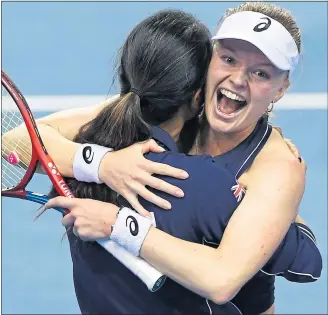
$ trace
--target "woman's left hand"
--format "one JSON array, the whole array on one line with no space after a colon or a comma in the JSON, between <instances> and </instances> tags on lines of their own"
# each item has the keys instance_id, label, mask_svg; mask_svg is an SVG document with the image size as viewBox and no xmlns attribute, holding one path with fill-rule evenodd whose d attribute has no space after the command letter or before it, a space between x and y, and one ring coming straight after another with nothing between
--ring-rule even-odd
<instances>
[{"instance_id":1,"label":"woman's left hand","mask_svg":"<svg viewBox=\"0 0 328 315\"><path fill-rule=\"evenodd\" d=\"M289 139L284 138L284 140L290 150L297 159L298 157L299 162L302 164L303 168L306 172L307 169L307 166L304 160L304 158L302 158L300 152L294 143Z\"/></svg>"},{"instance_id":2,"label":"woman's left hand","mask_svg":"<svg viewBox=\"0 0 328 315\"><path fill-rule=\"evenodd\" d=\"M111 231L111 226L115 223L117 214L119 210L119 207L113 204L90 199L69 198L60 196L49 200L45 206L45 209L56 207L62 208L70 210L70 213L65 216L62 220L62 223L66 228L73 227L73 233L83 241L92 241L109 238Z\"/></svg>"},{"instance_id":3,"label":"woman's left hand","mask_svg":"<svg viewBox=\"0 0 328 315\"><path fill-rule=\"evenodd\" d=\"M157 174L167 176L179 179L187 179L188 173L184 171L162 163L154 162L145 158L144 154L150 152L160 153L165 151L152 139L147 141L134 144L126 148L116 151L108 152L104 157L99 167L99 176L100 180L113 190L123 196L129 203L133 209L143 216L148 216L151 214L140 204L139 196L163 209L171 210L171 204L167 200L160 197L147 188L151 187L179 198L184 197L184 193L180 188L169 183L162 179L157 178L152 175Z\"/></svg>"},{"instance_id":4,"label":"woman's left hand","mask_svg":"<svg viewBox=\"0 0 328 315\"><path fill-rule=\"evenodd\" d=\"M283 137L282 129L281 128L277 126L273 126L274 129L278 131L281 136L282 136L284 141L287 145L290 150L293 154L300 162L305 170L306 172L307 166L304 160L301 156L299 151L295 144L289 139Z\"/></svg>"}]
</instances>

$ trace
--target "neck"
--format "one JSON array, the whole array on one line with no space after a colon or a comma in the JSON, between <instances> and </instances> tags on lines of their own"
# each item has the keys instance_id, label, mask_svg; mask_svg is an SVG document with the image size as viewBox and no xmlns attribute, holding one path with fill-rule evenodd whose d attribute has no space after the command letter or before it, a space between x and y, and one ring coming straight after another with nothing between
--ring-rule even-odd
<instances>
[{"instance_id":1,"label":"neck","mask_svg":"<svg viewBox=\"0 0 328 315\"><path fill-rule=\"evenodd\" d=\"M229 133L217 132L209 127L207 122L201 129L198 135L199 142L197 140L195 145L199 147L192 150L198 154L208 154L214 156L220 155L227 152L231 150L237 146L251 134L254 129L256 125L252 125L242 131Z\"/></svg>"},{"instance_id":2,"label":"neck","mask_svg":"<svg viewBox=\"0 0 328 315\"><path fill-rule=\"evenodd\" d=\"M171 119L159 125L160 127L170 134L170 135L174 140L176 142L178 141L179 137L180 134L185 122L185 118L181 115L177 114L179 115L176 115Z\"/></svg>"}]
</instances>

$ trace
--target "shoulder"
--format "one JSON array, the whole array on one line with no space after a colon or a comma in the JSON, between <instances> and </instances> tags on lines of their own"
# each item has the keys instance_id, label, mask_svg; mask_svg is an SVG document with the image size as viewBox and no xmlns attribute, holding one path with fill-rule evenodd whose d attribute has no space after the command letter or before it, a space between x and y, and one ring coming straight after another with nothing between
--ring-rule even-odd
<instances>
[{"instance_id":1,"label":"shoulder","mask_svg":"<svg viewBox=\"0 0 328 315\"><path fill-rule=\"evenodd\" d=\"M288 147L281 135L277 130L273 129L273 130L267 142L261 151L255 159L254 162L248 172L248 178L251 184L255 180L259 180L265 178L269 180L272 175L273 178L282 177L286 182L290 181L295 182L295 181L302 182L305 178L305 172L304 168L299 161L297 157L295 157Z\"/></svg>"},{"instance_id":2,"label":"shoulder","mask_svg":"<svg viewBox=\"0 0 328 315\"><path fill-rule=\"evenodd\" d=\"M226 194L225 198L234 197L232 198L241 200L244 195L245 191L241 185L236 181L235 176L222 166L214 161L213 157L209 155L194 155L192 156L184 154L167 151L163 153L151 153L146 157L153 161L168 164L174 167L183 169L189 173L189 176L187 180L183 180L180 184L191 189L199 194L209 195L213 198L222 198ZM171 182L175 179L169 178L164 179ZM234 190L237 190L238 198L234 195Z\"/></svg>"},{"instance_id":3,"label":"shoulder","mask_svg":"<svg viewBox=\"0 0 328 315\"><path fill-rule=\"evenodd\" d=\"M208 155L190 155L168 151L161 153L151 153L147 154L147 158L151 160L156 162L168 164L175 167L182 168L190 173L189 175L191 175L204 178L204 179L224 177L233 179L234 177L228 170L219 164L215 162L212 156Z\"/></svg>"}]
</instances>

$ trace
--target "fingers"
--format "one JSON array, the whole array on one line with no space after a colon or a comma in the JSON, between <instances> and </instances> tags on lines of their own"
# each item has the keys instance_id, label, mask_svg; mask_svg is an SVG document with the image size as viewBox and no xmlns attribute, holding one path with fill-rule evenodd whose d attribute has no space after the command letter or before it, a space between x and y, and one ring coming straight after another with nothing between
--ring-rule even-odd
<instances>
[{"instance_id":1,"label":"fingers","mask_svg":"<svg viewBox=\"0 0 328 315\"><path fill-rule=\"evenodd\" d=\"M166 209L164 210L169 210L172 208L171 203L164 199L158 196L150 191L142 185L139 185L134 187L134 192L146 200L156 205L161 208Z\"/></svg>"},{"instance_id":2,"label":"fingers","mask_svg":"<svg viewBox=\"0 0 328 315\"><path fill-rule=\"evenodd\" d=\"M141 179L142 183L146 186L148 186L160 191L164 192L173 196L180 198L184 197L184 192L178 187L166 182L166 181L157 178L150 175L145 178L145 180Z\"/></svg>"},{"instance_id":3,"label":"fingers","mask_svg":"<svg viewBox=\"0 0 328 315\"><path fill-rule=\"evenodd\" d=\"M71 226L75 224L74 223L76 219L76 217L70 213L69 214L64 217L63 217L62 221L62 225L66 227L66 228Z\"/></svg>"},{"instance_id":4,"label":"fingers","mask_svg":"<svg viewBox=\"0 0 328 315\"><path fill-rule=\"evenodd\" d=\"M124 196L127 201L129 202L133 209L139 213L141 215L147 217L147 216L151 216L149 211L148 211L142 206L138 200L138 198L134 195L130 194L129 196Z\"/></svg>"},{"instance_id":5,"label":"fingers","mask_svg":"<svg viewBox=\"0 0 328 315\"><path fill-rule=\"evenodd\" d=\"M79 237L79 234L76 227L74 225L72 229L73 234L77 237Z\"/></svg>"},{"instance_id":6,"label":"fingers","mask_svg":"<svg viewBox=\"0 0 328 315\"><path fill-rule=\"evenodd\" d=\"M306 172L307 170L307 165L303 157L299 156L298 161L299 159L299 161L303 167Z\"/></svg>"},{"instance_id":7,"label":"fingers","mask_svg":"<svg viewBox=\"0 0 328 315\"><path fill-rule=\"evenodd\" d=\"M285 138L284 140L290 150L297 159L298 157L298 159L305 171L307 170L307 166L305 161L303 157L302 158L300 152L294 143L289 139L287 139Z\"/></svg>"},{"instance_id":8,"label":"fingers","mask_svg":"<svg viewBox=\"0 0 328 315\"><path fill-rule=\"evenodd\" d=\"M49 200L45 205L45 210L47 209L56 207L61 208L69 209L78 201L75 199L69 198L61 196L59 196Z\"/></svg>"},{"instance_id":9,"label":"fingers","mask_svg":"<svg viewBox=\"0 0 328 315\"><path fill-rule=\"evenodd\" d=\"M286 143L290 150L296 158L300 157L300 153L297 147L292 143L290 139L284 139Z\"/></svg>"},{"instance_id":10,"label":"fingers","mask_svg":"<svg viewBox=\"0 0 328 315\"><path fill-rule=\"evenodd\" d=\"M156 153L160 153L165 151L166 150L159 145L152 139L141 144L141 149L143 154L150 152L150 151Z\"/></svg>"},{"instance_id":11,"label":"fingers","mask_svg":"<svg viewBox=\"0 0 328 315\"><path fill-rule=\"evenodd\" d=\"M283 136L282 129L281 128L277 126L273 126L274 129L278 131L281 136Z\"/></svg>"},{"instance_id":12,"label":"fingers","mask_svg":"<svg viewBox=\"0 0 328 315\"><path fill-rule=\"evenodd\" d=\"M148 160L145 157L144 160L142 164L142 168L148 172L152 174L156 174L161 175L168 176L179 179L185 179L189 177L189 174L185 171L181 169L175 168L171 166L166 164L153 162ZM155 141L151 139L143 143L138 143L137 145L141 147L141 150L143 154L149 152L149 151L156 152L160 153L165 151L163 148L158 145Z\"/></svg>"},{"instance_id":13,"label":"fingers","mask_svg":"<svg viewBox=\"0 0 328 315\"><path fill-rule=\"evenodd\" d=\"M185 171L181 169L175 168L171 166L166 164L149 161L148 160L146 166L145 164L145 169L152 174L155 174L167 176L179 179L187 179L190 175Z\"/></svg>"}]
</instances>

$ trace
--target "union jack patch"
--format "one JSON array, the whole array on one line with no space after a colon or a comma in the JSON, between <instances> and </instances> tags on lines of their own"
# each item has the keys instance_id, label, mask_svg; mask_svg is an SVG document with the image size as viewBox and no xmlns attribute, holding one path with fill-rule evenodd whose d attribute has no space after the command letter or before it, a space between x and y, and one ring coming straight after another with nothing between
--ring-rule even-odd
<instances>
[{"instance_id":1,"label":"union jack patch","mask_svg":"<svg viewBox=\"0 0 328 315\"><path fill-rule=\"evenodd\" d=\"M237 185L232 186L231 191L233 191L233 193L237 200L237 202L239 202L243 199L243 195L244 196L246 191L243 186L239 183L235 184Z\"/></svg>"}]
</instances>

